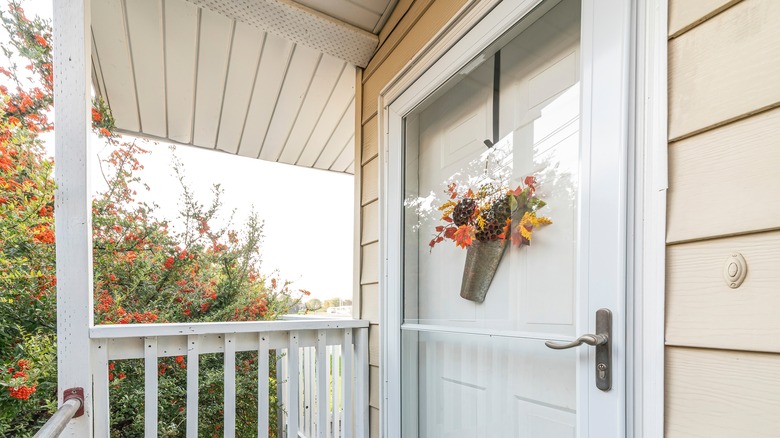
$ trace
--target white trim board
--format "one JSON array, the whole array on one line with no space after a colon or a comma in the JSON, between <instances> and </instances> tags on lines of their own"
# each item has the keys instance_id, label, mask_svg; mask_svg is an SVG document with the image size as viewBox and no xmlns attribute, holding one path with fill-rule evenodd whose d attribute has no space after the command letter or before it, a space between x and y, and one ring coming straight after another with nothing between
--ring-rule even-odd
<instances>
[{"instance_id":1,"label":"white trim board","mask_svg":"<svg viewBox=\"0 0 780 438\"><path fill-rule=\"evenodd\" d=\"M627 298L626 321L630 346L626 378L627 398L625 432L627 436L663 437L663 348L666 167L666 6L647 0L634 0L630 41L624 55L631 58L631 73L628 86L632 99L623 109L630 152L626 160L631 160L626 178L628 223L625 231L628 249L626 288ZM391 235L388 231L388 218L394 215L399 207L387 202L399 197L398 188L389 183L403 177L397 172L391 176L388 157L392 150L399 150L401 144L391 143L390 130L399 130L400 117L414 107L422 98L404 101L398 97L409 90L415 91L406 95L426 96L540 2L525 1L511 4L503 3L495 9L508 9L492 20L482 18L493 6L467 4L416 58L411 61L380 93L378 100L380 171L381 270L381 364L380 427L382 436L393 437L400 436L400 363L395 359L400 352L401 296L388 296L388 290L399 290L400 272L388 261L401 256L393 248L397 242L390 242ZM429 71L435 63L438 74L432 77ZM424 73L426 80L414 82ZM456 40L458 50L450 50Z\"/></svg>"},{"instance_id":2,"label":"white trim board","mask_svg":"<svg viewBox=\"0 0 780 438\"><path fill-rule=\"evenodd\" d=\"M629 281L627 285L628 308L634 310L629 315L627 334L632 341L632 350L628 359L628 413L627 436L654 438L664 437L664 365L665 277L666 194L668 189L667 130L667 67L668 3L650 0L635 0L634 17L632 91L632 136L630 140L634 146L628 149L632 155L633 190L629 194L632 208L633 238L629 240Z\"/></svg>"},{"instance_id":3,"label":"white trim board","mask_svg":"<svg viewBox=\"0 0 780 438\"><path fill-rule=\"evenodd\" d=\"M92 358L94 353L88 332L93 323L93 303L92 224L90 178L90 162L92 158L90 145L91 115L90 83L92 76L90 22L90 0L58 1L53 3L55 113L59 114L55 136L56 184L55 203L57 302L57 386L58 402L62 403L64 390L79 387L84 388L84 415L70 421L61 436L92 438L93 415Z\"/></svg>"}]
</instances>

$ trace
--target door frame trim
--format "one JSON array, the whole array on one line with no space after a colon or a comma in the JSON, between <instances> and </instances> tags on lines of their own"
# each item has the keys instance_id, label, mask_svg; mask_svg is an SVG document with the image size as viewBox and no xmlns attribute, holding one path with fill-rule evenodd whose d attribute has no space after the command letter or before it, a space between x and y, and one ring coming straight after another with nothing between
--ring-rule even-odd
<instances>
[{"instance_id":1,"label":"door frame trim","mask_svg":"<svg viewBox=\"0 0 780 438\"><path fill-rule=\"evenodd\" d=\"M664 424L664 353L665 242L667 173L666 143L667 105L667 4L651 0L634 0L631 4L630 60L628 122L628 173L627 201L626 338L628 347L626 369L626 436L662 437ZM380 227L380 416L380 435L384 437L400 437L401 397L401 297L391 295L388 291L400 290L400 272L391 272L392 260L399 260L401 255L396 249L399 236L387 226L398 221L389 219L398 206L388 205L388 200L397 199L401 174L389 174L389 150L400 148L401 144L391 144L390 124L400 123L400 116L389 108L407 90L425 94L449 77L476 54L542 1L528 0L512 4L511 11L501 14L502 19L489 22L486 16L494 7L510 7L495 0L476 3L470 0L430 42L380 91L377 102L378 112ZM457 42L467 38L470 31L480 25L487 30L471 43L470 50L456 52L450 50ZM434 65L438 64L440 82L415 82Z\"/></svg>"},{"instance_id":2,"label":"door frame trim","mask_svg":"<svg viewBox=\"0 0 780 438\"><path fill-rule=\"evenodd\" d=\"M664 437L664 415L665 393L664 352L666 240L666 199L668 187L667 129L668 111L668 5L667 1L633 0L631 92L629 166L629 222L628 255L627 309L634 311L628 313L627 338L632 341L627 364L629 372L627 384L627 436L654 438Z\"/></svg>"}]
</instances>

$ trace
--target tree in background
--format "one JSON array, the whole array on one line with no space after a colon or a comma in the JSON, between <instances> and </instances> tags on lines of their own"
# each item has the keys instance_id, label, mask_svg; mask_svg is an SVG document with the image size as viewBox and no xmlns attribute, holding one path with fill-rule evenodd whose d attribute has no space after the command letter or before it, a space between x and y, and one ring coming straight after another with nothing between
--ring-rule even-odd
<instances>
[{"instance_id":1,"label":"tree in background","mask_svg":"<svg viewBox=\"0 0 780 438\"><path fill-rule=\"evenodd\" d=\"M310 311L316 311L321 309L322 307L322 301L316 298L313 298L306 301L305 305L307 310Z\"/></svg>"},{"instance_id":2,"label":"tree in background","mask_svg":"<svg viewBox=\"0 0 780 438\"><path fill-rule=\"evenodd\" d=\"M114 133L114 121L106 104L97 99L92 110L93 130L112 150L101 166L108 187L93 200L94 288L95 324L113 324L275 319L299 303L306 291L296 291L276 274L265 275L259 270L263 225L255 212L242 227L217 229L213 224L221 213L220 188L215 185L211 201L203 204L188 188L181 162L172 165L182 189L180 216L174 224L154 216L156 205L136 200L137 190L149 190L139 176L143 168L138 157L150 153L144 143L125 140ZM56 289L54 235L54 162L46 157L39 134L54 129L47 117L53 106L53 81L50 22L37 18L30 20L16 1L0 17L11 43L2 49L9 60L19 57L28 63L20 69L11 61L0 71L15 85L12 90L0 85L0 365L0 436L31 436L56 409ZM143 436L143 362L126 360L109 363L112 436ZM179 356L158 361L160 394L159 431L164 436L184 436L186 358ZM202 355L200 365L200 435L220 435L222 396L222 358L218 355ZM255 432L257 415L257 353L237 353L237 435L242 436ZM273 424L279 408L273 399L269 414ZM273 369L269 377L273 395L275 386Z\"/></svg>"}]
</instances>

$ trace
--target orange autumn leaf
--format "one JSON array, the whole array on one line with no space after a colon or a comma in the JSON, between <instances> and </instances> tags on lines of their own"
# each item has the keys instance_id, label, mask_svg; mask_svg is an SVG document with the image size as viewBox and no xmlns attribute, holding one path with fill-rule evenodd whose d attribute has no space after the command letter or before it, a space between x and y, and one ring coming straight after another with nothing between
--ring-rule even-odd
<instances>
[{"instance_id":1,"label":"orange autumn leaf","mask_svg":"<svg viewBox=\"0 0 780 438\"><path fill-rule=\"evenodd\" d=\"M472 230L470 226L466 225L462 225L453 233L453 238L455 241L456 245L461 247L466 248L472 244Z\"/></svg>"},{"instance_id":2,"label":"orange autumn leaf","mask_svg":"<svg viewBox=\"0 0 780 438\"><path fill-rule=\"evenodd\" d=\"M444 237L452 240L455 233L457 230L457 228L453 226L449 226L451 227L447 227L444 231Z\"/></svg>"}]
</instances>

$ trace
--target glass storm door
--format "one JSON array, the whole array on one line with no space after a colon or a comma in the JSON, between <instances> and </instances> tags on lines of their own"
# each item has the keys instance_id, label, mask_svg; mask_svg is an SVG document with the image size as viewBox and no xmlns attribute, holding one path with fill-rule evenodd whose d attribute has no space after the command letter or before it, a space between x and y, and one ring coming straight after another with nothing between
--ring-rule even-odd
<instances>
[{"instance_id":1,"label":"glass storm door","mask_svg":"<svg viewBox=\"0 0 780 438\"><path fill-rule=\"evenodd\" d=\"M389 107L389 174L402 175L397 223L393 225L393 208L388 209L388 226L400 231L398 294L400 298L400 435L404 437L504 437L555 438L585 436L604 438L623 436L625 425L624 295L626 134L622 127L625 94L620 91L625 58L613 36L625 31L599 29L624 19L623 8L582 0L547 1L522 15L487 47L474 49L467 37L449 51L475 51L440 84L426 84L426 75L442 74L436 65L418 81L430 91L408 90ZM596 359L596 348L588 345L558 350L544 343L566 344L587 333L596 334L596 311L601 308L612 310L613 332L609 338L612 357ZM503 20L510 6L503 2L482 21ZM596 386L600 371L602 379L608 374L609 385ZM394 137L398 139L400 154L393 154Z\"/></svg>"}]
</instances>

